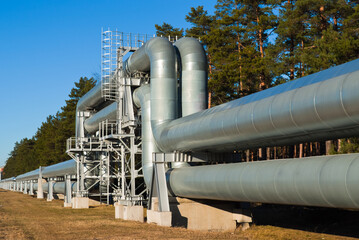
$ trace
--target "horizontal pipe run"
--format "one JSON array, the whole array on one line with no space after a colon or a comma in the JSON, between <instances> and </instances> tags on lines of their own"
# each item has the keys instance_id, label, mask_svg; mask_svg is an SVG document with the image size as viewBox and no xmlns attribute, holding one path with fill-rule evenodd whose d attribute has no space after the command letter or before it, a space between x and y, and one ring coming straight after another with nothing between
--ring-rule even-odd
<instances>
[{"instance_id":1,"label":"horizontal pipe run","mask_svg":"<svg viewBox=\"0 0 359 240\"><path fill-rule=\"evenodd\" d=\"M359 209L359 190L358 186L359 180L359 154L348 154L344 155L339 155L312 157L298 159L276 160L261 161L248 163L243 163L212 165L173 169L167 172L168 185L170 192L177 196L182 197L198 199L208 199L230 201L256 202L282 204L326 207L347 208L352 208Z\"/></svg>"},{"instance_id":2,"label":"horizontal pipe run","mask_svg":"<svg viewBox=\"0 0 359 240\"><path fill-rule=\"evenodd\" d=\"M56 164L49 166L45 167L42 171L42 177L45 178L61 176L70 175L75 175L76 173L76 161L72 159L70 160Z\"/></svg>"},{"instance_id":3,"label":"horizontal pipe run","mask_svg":"<svg viewBox=\"0 0 359 240\"><path fill-rule=\"evenodd\" d=\"M104 100L102 97L102 88L101 84L98 84L89 91L82 97L80 99L77 104L77 111L84 111L93 109L95 107L103 102Z\"/></svg>"},{"instance_id":4,"label":"horizontal pipe run","mask_svg":"<svg viewBox=\"0 0 359 240\"><path fill-rule=\"evenodd\" d=\"M35 180L35 179L39 178L39 169L35 169L35 170L25 173L16 177L16 180L19 181Z\"/></svg>"},{"instance_id":5,"label":"horizontal pipe run","mask_svg":"<svg viewBox=\"0 0 359 240\"><path fill-rule=\"evenodd\" d=\"M66 183L64 182L54 182L53 185L53 193L60 194L65 194L65 187ZM42 184L43 192L48 192L48 182ZM72 191L75 191L77 186L77 183L74 181L71 182L71 187ZM35 183L33 185L33 190L36 191L38 190L38 185L39 184Z\"/></svg>"},{"instance_id":6,"label":"horizontal pipe run","mask_svg":"<svg viewBox=\"0 0 359 240\"><path fill-rule=\"evenodd\" d=\"M89 118L85 120L84 125L85 129L88 133L92 133L96 132L99 128L99 123L106 120L106 119L111 120L116 120L117 118L117 114L118 106L117 102L115 102L110 105L106 107Z\"/></svg>"},{"instance_id":7,"label":"horizontal pipe run","mask_svg":"<svg viewBox=\"0 0 359 240\"><path fill-rule=\"evenodd\" d=\"M351 62L293 81L232 101L204 111L200 112L160 125L155 136L157 145L163 152L182 151L229 151L262 147L288 145L303 142L316 141L355 136L359 135L359 59Z\"/></svg>"}]
</instances>

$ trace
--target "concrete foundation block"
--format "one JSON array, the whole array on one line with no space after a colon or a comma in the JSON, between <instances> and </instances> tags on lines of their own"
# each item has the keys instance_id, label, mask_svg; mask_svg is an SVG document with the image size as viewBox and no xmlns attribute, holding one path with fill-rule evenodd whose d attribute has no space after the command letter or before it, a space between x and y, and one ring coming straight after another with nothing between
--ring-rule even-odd
<instances>
[{"instance_id":1,"label":"concrete foundation block","mask_svg":"<svg viewBox=\"0 0 359 240\"><path fill-rule=\"evenodd\" d=\"M172 213L170 212L161 212L153 210L147 210L147 223L154 223L160 226L172 227Z\"/></svg>"},{"instance_id":2,"label":"concrete foundation block","mask_svg":"<svg viewBox=\"0 0 359 240\"><path fill-rule=\"evenodd\" d=\"M101 205L100 201L97 201L89 198L89 206L100 206Z\"/></svg>"},{"instance_id":3,"label":"concrete foundation block","mask_svg":"<svg viewBox=\"0 0 359 240\"><path fill-rule=\"evenodd\" d=\"M76 197L72 198L72 208L77 209L85 208L89 208L89 198L85 197Z\"/></svg>"},{"instance_id":4,"label":"concrete foundation block","mask_svg":"<svg viewBox=\"0 0 359 240\"><path fill-rule=\"evenodd\" d=\"M71 207L72 207L72 203L68 203L64 202L64 207L68 207L66 208Z\"/></svg>"},{"instance_id":5,"label":"concrete foundation block","mask_svg":"<svg viewBox=\"0 0 359 240\"><path fill-rule=\"evenodd\" d=\"M114 204L115 208L115 219L124 219L123 212L124 214L124 209L123 211L124 205L121 204L117 202Z\"/></svg>"},{"instance_id":6,"label":"concrete foundation block","mask_svg":"<svg viewBox=\"0 0 359 240\"><path fill-rule=\"evenodd\" d=\"M143 206L124 206L123 211L124 209L124 220L129 220L133 221L144 222Z\"/></svg>"},{"instance_id":7,"label":"concrete foundation block","mask_svg":"<svg viewBox=\"0 0 359 240\"><path fill-rule=\"evenodd\" d=\"M239 209L236 203L231 202L209 201L196 201L180 198L170 199L170 209L172 213L172 225L185 227L192 230L221 231L234 231L238 225L244 230L249 227L249 225L252 221L250 210L244 209Z\"/></svg>"},{"instance_id":8,"label":"concrete foundation block","mask_svg":"<svg viewBox=\"0 0 359 240\"><path fill-rule=\"evenodd\" d=\"M133 221L144 222L143 206L126 206L119 203L116 203L114 204L115 208L115 218L118 219L129 220Z\"/></svg>"}]
</instances>

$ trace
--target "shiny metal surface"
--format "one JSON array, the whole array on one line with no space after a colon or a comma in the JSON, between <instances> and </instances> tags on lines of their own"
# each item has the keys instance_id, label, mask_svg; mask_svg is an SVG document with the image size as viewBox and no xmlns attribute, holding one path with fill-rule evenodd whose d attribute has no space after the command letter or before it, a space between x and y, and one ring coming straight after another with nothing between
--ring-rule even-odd
<instances>
[{"instance_id":1,"label":"shiny metal surface","mask_svg":"<svg viewBox=\"0 0 359 240\"><path fill-rule=\"evenodd\" d=\"M162 125L156 139L157 145L163 152L180 151L196 151L200 150L217 151L225 151L254 148L258 147L286 145L309 141L315 141L354 136L359 134L359 95L357 90L359 86L359 59L285 84L280 85L216 107L178 119Z\"/></svg>"},{"instance_id":2,"label":"shiny metal surface","mask_svg":"<svg viewBox=\"0 0 359 240\"><path fill-rule=\"evenodd\" d=\"M53 185L53 193L61 194L65 194L65 182L54 182ZM47 193L48 191L48 182L42 184L43 190L43 191ZM77 183L73 181L74 182L71 182L72 191L75 191L77 186ZM33 185L33 190L36 191L38 190L38 185L39 184L35 183Z\"/></svg>"},{"instance_id":3,"label":"shiny metal surface","mask_svg":"<svg viewBox=\"0 0 359 240\"><path fill-rule=\"evenodd\" d=\"M79 100L77 104L77 112L80 111L84 111L93 109L95 107L104 101L102 97L101 88L101 84L98 84L94 87L82 97Z\"/></svg>"},{"instance_id":4,"label":"shiny metal surface","mask_svg":"<svg viewBox=\"0 0 359 240\"><path fill-rule=\"evenodd\" d=\"M39 169L37 169L32 171L31 171L23 174L16 177L16 181L21 181L34 180L39 178Z\"/></svg>"},{"instance_id":5,"label":"shiny metal surface","mask_svg":"<svg viewBox=\"0 0 359 240\"><path fill-rule=\"evenodd\" d=\"M99 123L107 119L110 120L116 120L117 118L117 114L118 106L117 102L115 102L110 105L104 108L89 118L85 120L84 125L85 130L89 133L93 133L97 131L99 128Z\"/></svg>"},{"instance_id":6,"label":"shiny metal surface","mask_svg":"<svg viewBox=\"0 0 359 240\"><path fill-rule=\"evenodd\" d=\"M188 198L211 199L230 201L238 201L317 206L324 207L353 208L359 208L359 190L358 186L359 178L359 154L347 154L345 155L336 155L295 159L262 161L247 163L212 165L174 169L168 173L168 184L169 188L175 195Z\"/></svg>"},{"instance_id":7,"label":"shiny metal surface","mask_svg":"<svg viewBox=\"0 0 359 240\"><path fill-rule=\"evenodd\" d=\"M176 118L177 109L177 84L175 66L176 57L174 48L170 42L165 38L156 37L145 43L142 47L129 57L129 58L125 63L126 71L130 73L151 71L151 113L152 127L154 128L158 124L172 120ZM155 135L156 130L153 129Z\"/></svg>"},{"instance_id":8,"label":"shiny metal surface","mask_svg":"<svg viewBox=\"0 0 359 240\"><path fill-rule=\"evenodd\" d=\"M153 171L152 154L154 152L158 152L159 150L156 145L152 132L151 125L151 115L150 92L150 85L144 85L135 90L133 95L134 102L137 107L141 107L141 111L142 131L141 135L142 137L142 168L145 182L147 186L150 186Z\"/></svg>"},{"instance_id":9,"label":"shiny metal surface","mask_svg":"<svg viewBox=\"0 0 359 240\"><path fill-rule=\"evenodd\" d=\"M42 171L42 174L43 178L55 177L60 176L71 175L75 175L76 173L76 161L72 159L70 160L56 164L49 166L45 167Z\"/></svg>"},{"instance_id":10,"label":"shiny metal surface","mask_svg":"<svg viewBox=\"0 0 359 240\"><path fill-rule=\"evenodd\" d=\"M207 109L208 103L208 99L207 80L208 82L207 70L208 66L205 52L202 46L199 41L193 38L184 37L180 39L174 43L175 48L177 49L181 60L181 75L180 79L181 95L182 116L186 116L203 110Z\"/></svg>"}]
</instances>

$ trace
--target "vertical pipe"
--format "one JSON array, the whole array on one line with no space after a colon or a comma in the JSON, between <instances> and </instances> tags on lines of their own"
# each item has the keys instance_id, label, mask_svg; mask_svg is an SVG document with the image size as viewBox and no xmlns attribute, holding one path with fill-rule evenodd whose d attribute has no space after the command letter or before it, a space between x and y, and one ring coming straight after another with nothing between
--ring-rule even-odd
<instances>
[{"instance_id":1,"label":"vertical pipe","mask_svg":"<svg viewBox=\"0 0 359 240\"><path fill-rule=\"evenodd\" d=\"M205 52L202 46L199 41L193 38L187 38L185 37L175 42L174 45L178 51L180 58L181 64L181 76L180 80L181 92L182 117L207 109L208 103L207 76L207 70L208 66Z\"/></svg>"},{"instance_id":2,"label":"vertical pipe","mask_svg":"<svg viewBox=\"0 0 359 240\"><path fill-rule=\"evenodd\" d=\"M151 115L150 92L150 85L144 85L136 89L133 95L134 97L134 102L137 107L141 107L142 133L142 168L145 182L148 188L152 180L153 167L152 158L152 153L159 152L159 150L156 145L151 126Z\"/></svg>"},{"instance_id":3,"label":"vertical pipe","mask_svg":"<svg viewBox=\"0 0 359 240\"><path fill-rule=\"evenodd\" d=\"M125 149L122 143L121 148L121 198L124 199L125 197L126 180L125 177L126 177L125 174Z\"/></svg>"}]
</instances>

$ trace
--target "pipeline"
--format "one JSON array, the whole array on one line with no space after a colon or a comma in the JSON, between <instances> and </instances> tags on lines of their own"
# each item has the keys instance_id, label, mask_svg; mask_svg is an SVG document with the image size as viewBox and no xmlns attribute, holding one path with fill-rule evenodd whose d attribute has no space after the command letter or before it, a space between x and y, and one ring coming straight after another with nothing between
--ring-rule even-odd
<instances>
[{"instance_id":1,"label":"pipeline","mask_svg":"<svg viewBox=\"0 0 359 240\"><path fill-rule=\"evenodd\" d=\"M209 199L229 201L236 201L269 203L326 207L349 208L359 208L359 190L358 186L359 180L359 154L348 154L344 155L340 155L312 157L297 159L275 160L261 161L255 162L200 166L187 168L173 169L168 172L168 186L173 195L182 197L198 199Z\"/></svg>"},{"instance_id":2,"label":"pipeline","mask_svg":"<svg viewBox=\"0 0 359 240\"><path fill-rule=\"evenodd\" d=\"M151 70L150 95L150 109L151 127L156 145L162 152L215 151L229 151L259 147L281 145L343 137L354 136L359 133L359 95L356 90L359 86L359 60L353 61L246 97L206 110L176 119L174 117L176 86L174 56L169 42L161 38L155 38L148 42L130 57L126 63L126 70L131 73ZM340 188L349 182L357 182L355 174L347 174L353 170L341 171L333 182L328 175L320 175L343 167L352 168L358 161L356 156L356 160L350 161L345 159L355 156L342 156L315 158L304 161L298 160L275 161L230 165L222 165L173 169L167 172L169 190L176 196L236 201L250 201L321 206L358 208L358 192L351 187L341 198L330 198L334 190L340 192ZM290 199L285 196L293 194L289 189L299 189L295 195L299 200ZM312 173L310 178L305 174L292 174L298 169ZM143 132L149 132L148 122L143 123ZM140 103L143 111L149 111L145 107L143 99ZM145 154L142 161L150 163ZM327 183L318 187L317 181ZM283 175L279 183L275 181ZM252 177L245 173L252 172ZM327 188L331 183L334 188ZM291 174L283 174L284 170Z\"/></svg>"},{"instance_id":3,"label":"pipeline","mask_svg":"<svg viewBox=\"0 0 359 240\"><path fill-rule=\"evenodd\" d=\"M359 60L354 61L256 93L212 108L207 110L207 73L206 56L203 48L196 40L189 38L180 39L174 45L164 38L154 38L147 42L124 62L124 71L128 74L143 73L151 73L150 84L143 85L134 91L133 100L137 107L141 108L142 118L142 164L145 183L149 186L152 179L152 153L157 152L172 153L228 152L261 147L287 145L311 141L318 141L359 135L359 93ZM359 161L359 154L342 155L231 164L190 167L184 163L175 163L167 172L167 185L172 195L190 198L273 203L346 208L359 208L359 193L356 187L358 181ZM106 104L101 94L101 88L98 84L78 102L76 117L76 137L94 136L100 123L104 119L117 120L118 103ZM47 177L68 173L72 170L55 166ZM23 181L34 179L39 169L19 176L16 180ZM176 60L180 70L179 83L176 72ZM58 184L55 191L63 191L62 182ZM22 185L17 184L16 189L23 189Z\"/></svg>"},{"instance_id":4,"label":"pipeline","mask_svg":"<svg viewBox=\"0 0 359 240\"><path fill-rule=\"evenodd\" d=\"M64 182L53 182L53 193L56 194L65 194L66 192L66 186L65 188L66 183ZM43 183L42 186L43 192L49 193L48 192L49 186L49 182L45 182L47 183ZM71 191L75 191L77 187L77 183L74 181L72 181L71 184ZM33 188L34 191L38 191L38 184L36 183L34 183Z\"/></svg>"}]
</instances>

